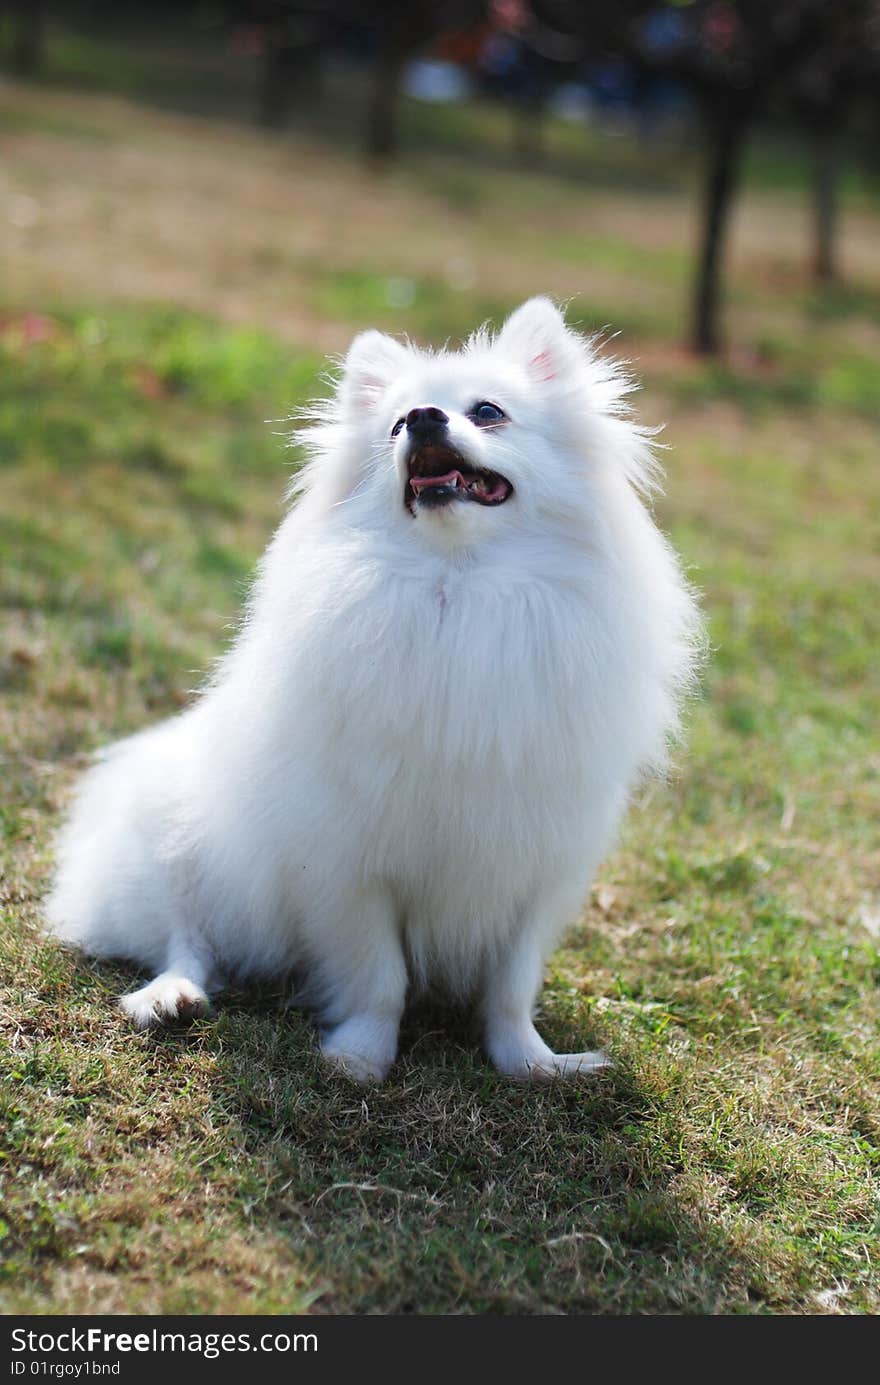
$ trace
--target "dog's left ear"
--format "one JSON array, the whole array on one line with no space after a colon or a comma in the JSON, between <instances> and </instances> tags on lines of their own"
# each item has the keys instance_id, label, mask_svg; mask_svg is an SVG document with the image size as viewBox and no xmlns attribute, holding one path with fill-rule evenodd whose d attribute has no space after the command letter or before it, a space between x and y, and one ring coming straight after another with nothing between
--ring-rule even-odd
<instances>
[{"instance_id":1,"label":"dog's left ear","mask_svg":"<svg viewBox=\"0 0 880 1385\"><path fill-rule=\"evenodd\" d=\"M511 359L518 360L534 382L549 382L569 373L579 360L580 354L578 339L566 326L563 315L547 297L535 297L525 302L506 321L495 343L496 347Z\"/></svg>"},{"instance_id":2,"label":"dog's left ear","mask_svg":"<svg viewBox=\"0 0 880 1385\"><path fill-rule=\"evenodd\" d=\"M339 390L343 405L359 409L372 409L379 403L386 390L404 370L409 352L406 346L377 330L368 330L358 335L354 340L345 359Z\"/></svg>"}]
</instances>

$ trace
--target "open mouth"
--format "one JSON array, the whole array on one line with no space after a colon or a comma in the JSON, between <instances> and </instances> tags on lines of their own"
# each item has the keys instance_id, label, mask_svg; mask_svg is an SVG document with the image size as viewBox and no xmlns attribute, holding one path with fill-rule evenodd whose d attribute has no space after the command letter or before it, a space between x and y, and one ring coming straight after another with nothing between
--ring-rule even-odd
<instances>
[{"instance_id":1,"label":"open mouth","mask_svg":"<svg viewBox=\"0 0 880 1385\"><path fill-rule=\"evenodd\" d=\"M496 506L505 502L513 492L513 487L507 479L498 473L472 466L457 451L447 446L427 442L414 451L408 462L409 475L405 492L405 503L413 513L415 503L432 508L438 508L456 501L474 502L486 506Z\"/></svg>"}]
</instances>

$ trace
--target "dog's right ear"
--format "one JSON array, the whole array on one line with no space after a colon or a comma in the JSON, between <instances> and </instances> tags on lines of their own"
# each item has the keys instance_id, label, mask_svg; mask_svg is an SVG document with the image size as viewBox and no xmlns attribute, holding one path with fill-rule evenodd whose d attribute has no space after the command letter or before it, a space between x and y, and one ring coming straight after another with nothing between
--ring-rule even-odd
<instances>
[{"instance_id":1,"label":"dog's right ear","mask_svg":"<svg viewBox=\"0 0 880 1385\"><path fill-rule=\"evenodd\" d=\"M503 326L496 340L497 349L522 366L534 384L549 383L566 376L575 368L580 359L581 351L577 337L567 327L562 314L548 297L539 296L528 300L512 313Z\"/></svg>"},{"instance_id":2,"label":"dog's right ear","mask_svg":"<svg viewBox=\"0 0 880 1385\"><path fill-rule=\"evenodd\" d=\"M387 389L401 374L407 362L408 350L402 343L376 330L368 330L358 335L354 340L345 359L339 389L340 399L344 408L353 410L374 409Z\"/></svg>"}]
</instances>

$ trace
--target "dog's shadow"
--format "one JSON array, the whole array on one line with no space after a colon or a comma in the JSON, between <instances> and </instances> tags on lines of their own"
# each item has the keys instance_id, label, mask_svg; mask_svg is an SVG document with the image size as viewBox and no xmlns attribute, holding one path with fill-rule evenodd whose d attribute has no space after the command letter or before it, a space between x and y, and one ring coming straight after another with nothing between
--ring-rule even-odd
<instances>
[{"instance_id":1,"label":"dog's shadow","mask_svg":"<svg viewBox=\"0 0 880 1385\"><path fill-rule=\"evenodd\" d=\"M406 1015L398 1061L384 1086L362 1088L329 1071L319 1056L316 1032L309 1016L289 1006L283 992L251 989L219 996L214 1012L191 1027L161 1031L144 1039L161 1065L175 1068L194 1048L211 1057L211 1127L225 1135L218 1153L226 1186L240 1192L247 1227L276 1241L314 1286L316 1312L504 1313L713 1312L717 1304L746 1306L754 1293L748 1259L718 1221L698 1213L688 1193L681 1129L687 1111L671 1060L658 1078L606 1023L548 1009L541 1028L554 1047L608 1047L616 1059L611 1069L588 1079L532 1087L513 1084L493 1072L477 1043L468 1014L423 1004Z\"/></svg>"}]
</instances>

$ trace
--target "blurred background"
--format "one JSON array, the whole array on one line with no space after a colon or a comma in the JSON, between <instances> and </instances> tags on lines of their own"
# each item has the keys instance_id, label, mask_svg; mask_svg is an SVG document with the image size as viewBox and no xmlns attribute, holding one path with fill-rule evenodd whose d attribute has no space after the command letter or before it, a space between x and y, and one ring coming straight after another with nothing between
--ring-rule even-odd
<instances>
[{"instance_id":1,"label":"blurred background","mask_svg":"<svg viewBox=\"0 0 880 1385\"><path fill-rule=\"evenodd\" d=\"M802 538L815 582L818 537L852 504L867 521L880 402L880 4L875 0L530 0L371 3L346 0L155 0L143 2L0 0L0 434L10 609L41 610L102 561L96 606L65 632L113 700L139 670L159 706L184 696L180 672L207 657L278 512L289 416L316 389L326 354L343 351L355 330L372 325L434 343L458 339L535 292L566 302L570 319L629 360L645 387L638 408L649 424L666 423L673 508L662 513L710 589L726 659L734 612L739 634L751 620L739 586L756 583L787 535ZM724 554L739 563L758 544L757 567L720 592ZM27 640L5 676L28 682ZM828 574L832 605L854 586ZM145 606L138 612L130 585L141 571ZM201 595L178 610L181 586ZM836 540L834 562L852 549Z\"/></svg>"},{"instance_id":2,"label":"blurred background","mask_svg":"<svg viewBox=\"0 0 880 1385\"><path fill-rule=\"evenodd\" d=\"M537 272L545 289L582 298L584 314L651 337L664 335L701 353L719 353L725 338L723 293L734 297L731 347L772 359L773 344L744 309L748 286L789 306L813 293L812 308L826 319L877 287L872 202L880 172L880 8L871 0L620 0L456 0L375 4L353 0L167 0L52 4L44 0L5 0L0 6L0 50L6 75L4 132L66 136L71 165L51 170L39 157L22 187L14 142L3 172L13 180L5 219L15 279L28 273L16 258L53 260L53 285L70 288L85 268L85 238L105 293L163 294L174 297L179 281L189 300L208 295L211 271L223 281L223 316L237 292L239 315L291 327L298 312L318 316L325 337L335 337L328 320L374 314L408 323L436 299L428 330L454 330L517 293L516 271L529 291ZM149 178L147 153L163 137L176 146L165 177ZM40 169L54 201L39 198ZM461 315L443 306L454 295L461 299ZM373 270L386 272L384 285L369 282Z\"/></svg>"},{"instance_id":3,"label":"blurred background","mask_svg":"<svg viewBox=\"0 0 880 1385\"><path fill-rule=\"evenodd\" d=\"M10 1050L11 1145L26 1176L6 1192L13 1302L30 1310L277 1310L293 1244L331 1309L520 1311L876 1311L878 1068L880 507L880 3L876 0L499 0L483 3L232 0L0 1L0 911L0 949L17 1007ZM226 1006L191 1039L136 1049L117 1028L109 998L129 983L33 946L59 809L88 750L184 705L229 636L256 559L282 512L292 414L318 391L326 360L366 326L452 343L537 292L566 303L569 320L633 364L639 418L663 429L667 492L657 507L705 601L713 650L676 776L646 792L544 992L545 1031L558 1048L609 1045L635 1080L602 1094L528 1105L528 1135L511 1146L509 1095L489 1092L477 1057L424 1035L407 1082L446 1094L417 1121L393 1084L378 1124L328 1115L307 1029L255 1002ZM343 1189L383 1180L404 1191L391 1216L319 1192L330 1177ZM469 1092L499 1121L484 1151Z\"/></svg>"}]
</instances>

